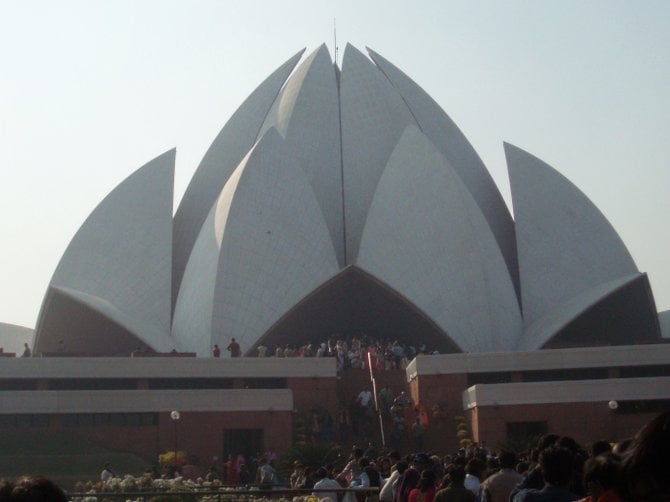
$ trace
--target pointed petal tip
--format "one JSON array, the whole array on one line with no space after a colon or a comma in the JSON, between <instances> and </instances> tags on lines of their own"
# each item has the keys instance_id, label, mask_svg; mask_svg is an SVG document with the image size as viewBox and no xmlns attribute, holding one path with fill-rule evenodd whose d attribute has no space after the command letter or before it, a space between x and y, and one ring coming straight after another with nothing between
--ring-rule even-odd
<instances>
[{"instance_id":1,"label":"pointed petal tip","mask_svg":"<svg viewBox=\"0 0 670 502\"><path fill-rule=\"evenodd\" d=\"M174 164L176 156L176 147L173 147L157 155L145 164L145 165L161 159L169 159L171 164Z\"/></svg>"},{"instance_id":2,"label":"pointed petal tip","mask_svg":"<svg viewBox=\"0 0 670 502\"><path fill-rule=\"evenodd\" d=\"M510 156L522 157L525 156L532 157L536 157L530 153L522 148L507 141L503 141L504 152L506 157L509 161Z\"/></svg>"},{"instance_id":3,"label":"pointed petal tip","mask_svg":"<svg viewBox=\"0 0 670 502\"><path fill-rule=\"evenodd\" d=\"M327 44L324 42L315 49L311 54L315 55L319 54L318 55L323 58L322 53L326 56L329 58L328 59L332 60Z\"/></svg>"},{"instance_id":4,"label":"pointed petal tip","mask_svg":"<svg viewBox=\"0 0 670 502\"><path fill-rule=\"evenodd\" d=\"M297 60L301 59L307 48L305 47L304 47L298 51L292 56L287 60L285 64L291 61L292 61L296 60L296 63L294 64L297 64Z\"/></svg>"}]
</instances>

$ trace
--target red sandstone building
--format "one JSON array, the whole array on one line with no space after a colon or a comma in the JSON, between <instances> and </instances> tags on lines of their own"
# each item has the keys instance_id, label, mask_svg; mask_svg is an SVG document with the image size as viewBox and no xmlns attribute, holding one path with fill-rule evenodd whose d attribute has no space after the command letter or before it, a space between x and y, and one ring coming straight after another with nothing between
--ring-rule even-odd
<instances>
[{"instance_id":1,"label":"red sandstone building","mask_svg":"<svg viewBox=\"0 0 670 502\"><path fill-rule=\"evenodd\" d=\"M254 454L274 448L280 455L294 443L296 424L317 408L334 416L370 381L368 371L347 370L342 378L337 378L333 358L264 358L208 359L183 357L119 358L0 358L0 429L5 431L37 429L56 433L65 430L115 449L130 451L155 462L159 454L176 448L196 455L203 464L237 453ZM651 344L507 353L456 354L419 356L409 364L406 371L382 371L374 374L377 387L388 384L397 392L407 388L415 404L420 401L430 414L427 449L445 453L458 447L455 416L465 416L473 440L495 447L510 439L549 431L572 436L585 445L596 439L614 440L629 436L659 411L670 409L670 344ZM179 421L171 420L171 411L179 411ZM338 437L336 422L334 440L349 439Z\"/></svg>"},{"instance_id":2,"label":"red sandstone building","mask_svg":"<svg viewBox=\"0 0 670 502\"><path fill-rule=\"evenodd\" d=\"M630 436L658 412L670 410L670 344L650 344L646 345L588 347L509 353L452 354L417 358L408 365L407 374L413 398L431 409L438 405L443 420L434 423L433 434L443 430L444 440L434 436L436 443L453 447L457 446L453 416L465 415L474 441L496 447L508 439L534 436L549 431L562 435L570 435L585 445L597 439L615 440Z\"/></svg>"}]
</instances>

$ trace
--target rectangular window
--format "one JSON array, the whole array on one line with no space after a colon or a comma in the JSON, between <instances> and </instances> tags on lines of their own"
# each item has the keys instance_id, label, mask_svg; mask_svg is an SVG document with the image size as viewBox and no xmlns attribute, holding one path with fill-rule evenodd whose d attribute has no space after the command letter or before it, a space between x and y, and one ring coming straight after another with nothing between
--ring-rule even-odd
<instances>
[{"instance_id":1,"label":"rectangular window","mask_svg":"<svg viewBox=\"0 0 670 502\"><path fill-rule=\"evenodd\" d=\"M522 372L522 381L527 382L554 381L588 380L599 379L608 379L608 368L574 368L572 369L541 370L525 371Z\"/></svg>"},{"instance_id":2,"label":"rectangular window","mask_svg":"<svg viewBox=\"0 0 670 502\"><path fill-rule=\"evenodd\" d=\"M83 413L79 414L66 414L62 415L62 423L64 427L87 427L91 426L102 427L127 427L156 426L158 423L158 413L94 413L92 414Z\"/></svg>"},{"instance_id":3,"label":"rectangular window","mask_svg":"<svg viewBox=\"0 0 670 502\"><path fill-rule=\"evenodd\" d=\"M17 426L23 428L27 428L31 426L31 415L22 414L17 416Z\"/></svg>"},{"instance_id":4,"label":"rectangular window","mask_svg":"<svg viewBox=\"0 0 670 502\"><path fill-rule=\"evenodd\" d=\"M468 384L467 382L468 387L479 384L486 384L509 383L512 381L511 372L487 372L485 373L468 373L467 378Z\"/></svg>"},{"instance_id":5,"label":"rectangular window","mask_svg":"<svg viewBox=\"0 0 670 502\"><path fill-rule=\"evenodd\" d=\"M37 414L35 415L30 415L31 418L30 423L30 427L48 427L50 422L50 415L44 414Z\"/></svg>"},{"instance_id":6,"label":"rectangular window","mask_svg":"<svg viewBox=\"0 0 670 502\"><path fill-rule=\"evenodd\" d=\"M0 379L0 390L11 391L36 390L37 386L37 379Z\"/></svg>"},{"instance_id":7,"label":"rectangular window","mask_svg":"<svg viewBox=\"0 0 670 502\"><path fill-rule=\"evenodd\" d=\"M61 416L61 422L64 427L74 427L78 425L78 415L74 414L65 414Z\"/></svg>"},{"instance_id":8,"label":"rectangular window","mask_svg":"<svg viewBox=\"0 0 670 502\"><path fill-rule=\"evenodd\" d=\"M109 425L110 421L110 415L108 414L98 413L94 415L94 425L99 426L104 426Z\"/></svg>"},{"instance_id":9,"label":"rectangular window","mask_svg":"<svg viewBox=\"0 0 670 502\"><path fill-rule=\"evenodd\" d=\"M659 377L670 376L670 365L652 365L650 366L622 367L619 370L621 378L630 378L653 377Z\"/></svg>"},{"instance_id":10,"label":"rectangular window","mask_svg":"<svg viewBox=\"0 0 670 502\"><path fill-rule=\"evenodd\" d=\"M137 380L120 378L116 379L82 378L70 378L66 379L49 379L48 384L49 390L132 390L137 388Z\"/></svg>"},{"instance_id":11,"label":"rectangular window","mask_svg":"<svg viewBox=\"0 0 670 502\"><path fill-rule=\"evenodd\" d=\"M78 414L77 417L77 425L82 426L90 426L94 425L94 414Z\"/></svg>"},{"instance_id":12,"label":"rectangular window","mask_svg":"<svg viewBox=\"0 0 670 502\"><path fill-rule=\"evenodd\" d=\"M0 415L0 428L14 428L18 427L23 428L49 427L50 415L44 414L14 414L12 415Z\"/></svg>"},{"instance_id":13,"label":"rectangular window","mask_svg":"<svg viewBox=\"0 0 670 502\"><path fill-rule=\"evenodd\" d=\"M140 415L139 413L140 419L140 425L145 426L154 426L158 425L158 414L156 413L141 413Z\"/></svg>"},{"instance_id":14,"label":"rectangular window","mask_svg":"<svg viewBox=\"0 0 670 502\"><path fill-rule=\"evenodd\" d=\"M0 428L12 428L17 426L17 419L16 415L0 415Z\"/></svg>"},{"instance_id":15,"label":"rectangular window","mask_svg":"<svg viewBox=\"0 0 670 502\"><path fill-rule=\"evenodd\" d=\"M233 379L227 378L184 378L174 379L166 378L164 379L148 379L148 387L153 390L158 389L181 389L185 390L192 389L233 389Z\"/></svg>"},{"instance_id":16,"label":"rectangular window","mask_svg":"<svg viewBox=\"0 0 670 502\"><path fill-rule=\"evenodd\" d=\"M140 414L136 413L129 413L125 415L126 421L125 425L133 427L136 427L140 425Z\"/></svg>"},{"instance_id":17,"label":"rectangular window","mask_svg":"<svg viewBox=\"0 0 670 502\"><path fill-rule=\"evenodd\" d=\"M282 389L288 387L287 380L284 378L245 378L244 381L244 388L251 389Z\"/></svg>"}]
</instances>

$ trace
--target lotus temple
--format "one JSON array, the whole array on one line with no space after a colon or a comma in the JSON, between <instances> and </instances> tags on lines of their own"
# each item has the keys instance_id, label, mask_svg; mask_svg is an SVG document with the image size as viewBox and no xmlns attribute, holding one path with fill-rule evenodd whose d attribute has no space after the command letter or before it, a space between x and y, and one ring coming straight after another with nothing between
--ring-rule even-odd
<instances>
[{"instance_id":1,"label":"lotus temple","mask_svg":"<svg viewBox=\"0 0 670 502\"><path fill-rule=\"evenodd\" d=\"M599 433L625 435L656 410L670 408L670 315L657 311L647 275L639 271L624 243L602 213L576 186L540 158L512 144L504 144L513 208L509 208L478 154L449 116L420 86L380 54L347 46L339 67L323 45L305 57L302 50L279 67L254 90L223 127L204 156L178 206L173 209L175 149L160 154L119 184L86 219L66 250L48 286L35 330L0 324L0 341L22 338L33 348L33 358L0 358L0 427L68 428L102 441L115 432L123 446L149 456L168 448L172 435L170 412L178 409L191 430L210 430L213 437L185 436L191 450L208 459L251 446L288 449L297 418L317 401L334 416L348 396L365 383L366 373L336 379L334 361L322 358L257 358L257 348L306 344L359 333L433 347L437 354L416 356L400 374L384 372L377 378L451 417L465 414L474 439L493 443L515 434L550 430L578 436ZM233 337L239 342L244 358L212 359L212 346L226 347ZM452 425L435 421L431 435L449 447L453 442Z\"/></svg>"}]
</instances>

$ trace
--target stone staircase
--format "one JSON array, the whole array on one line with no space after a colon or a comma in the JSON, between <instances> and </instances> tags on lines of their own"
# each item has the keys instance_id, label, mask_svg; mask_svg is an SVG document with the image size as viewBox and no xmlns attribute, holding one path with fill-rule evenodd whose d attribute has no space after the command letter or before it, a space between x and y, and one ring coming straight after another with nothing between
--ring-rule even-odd
<instances>
[{"instance_id":1,"label":"stone staircase","mask_svg":"<svg viewBox=\"0 0 670 502\"><path fill-rule=\"evenodd\" d=\"M337 387L337 399L340 407L347 406L351 423L347 432L338 435L338 440L345 448L356 445L365 448L368 442L372 442L376 449L381 449L382 442L379 419L376 415L365 417L356 416L359 409L355 401L360 392L365 389L373 390L369 370L353 369L345 369L338 380ZM374 372L375 384L377 392L387 385L392 390L394 398L402 392L409 393L406 377L406 372L402 370L380 370ZM383 422L386 444L389 445L389 436L392 424L390 419L383 418Z\"/></svg>"},{"instance_id":2,"label":"stone staircase","mask_svg":"<svg viewBox=\"0 0 670 502\"><path fill-rule=\"evenodd\" d=\"M446 416L439 416L429 410L430 423L425 433L423 451L442 454L454 453L457 448L456 431L454 418L451 413ZM356 409L352 403L363 389L367 388L372 390L369 370L347 369L343 373L337 384L337 395L339 406L347 406L351 411ZM369 431L351 430L346 434L336 434L336 440L347 449L354 445L366 448L369 437L377 451L382 450L382 446L379 418L375 415L368 420ZM386 385L390 387L395 398L403 391L410 395L409 387L405 370L374 371L374 375L377 392ZM392 422L391 418L385 417L383 421L386 449L391 449L393 445L391 438ZM416 447L408 430L408 436L402 441L399 450L404 454L415 451ZM416 416L414 411L411 407L405 414L405 424L409 429ZM337 422L334 429L338 430Z\"/></svg>"}]
</instances>

